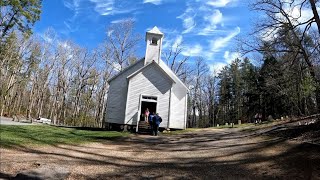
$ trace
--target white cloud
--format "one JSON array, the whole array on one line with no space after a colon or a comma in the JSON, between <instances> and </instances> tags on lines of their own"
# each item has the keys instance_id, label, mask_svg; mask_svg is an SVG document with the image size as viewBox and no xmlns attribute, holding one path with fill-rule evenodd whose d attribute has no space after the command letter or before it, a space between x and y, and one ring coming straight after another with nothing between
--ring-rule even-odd
<instances>
[{"instance_id":1,"label":"white cloud","mask_svg":"<svg viewBox=\"0 0 320 180\"><path fill-rule=\"evenodd\" d=\"M225 51L224 56L225 62L228 64L232 63L232 61L234 61L236 59L241 57L241 54L238 52L233 52Z\"/></svg>"},{"instance_id":2,"label":"white cloud","mask_svg":"<svg viewBox=\"0 0 320 180\"><path fill-rule=\"evenodd\" d=\"M183 47L183 51L181 53L182 55L187 56L201 56L203 51L203 47L199 44L194 45L190 46L185 46Z\"/></svg>"},{"instance_id":3,"label":"white cloud","mask_svg":"<svg viewBox=\"0 0 320 180\"><path fill-rule=\"evenodd\" d=\"M176 17L182 20L184 30L181 32L184 34L190 33L188 34L193 34L206 36L211 35L209 36L219 33L218 28L221 27L225 27L225 22L233 19L229 17L224 17L223 13L217 8L236 4L237 0L221 0L217 1L199 0L189 0L186 5L186 9L182 15Z\"/></svg>"},{"instance_id":4,"label":"white cloud","mask_svg":"<svg viewBox=\"0 0 320 180\"><path fill-rule=\"evenodd\" d=\"M226 65L227 67L227 63L223 62L215 62L217 63L212 63L214 64L209 65L210 70L213 74L213 75L217 76Z\"/></svg>"},{"instance_id":5,"label":"white cloud","mask_svg":"<svg viewBox=\"0 0 320 180\"><path fill-rule=\"evenodd\" d=\"M164 49L168 49L168 48L170 49L171 47L175 47L180 44L182 43L183 37L180 35L176 36L175 38L171 38L171 39L166 38L162 47Z\"/></svg>"},{"instance_id":6,"label":"white cloud","mask_svg":"<svg viewBox=\"0 0 320 180\"><path fill-rule=\"evenodd\" d=\"M95 3L95 11L99 13L101 15L107 15L112 14L112 13L114 9L113 4L114 6L114 0L89 0L94 3Z\"/></svg>"},{"instance_id":7,"label":"white cloud","mask_svg":"<svg viewBox=\"0 0 320 180\"><path fill-rule=\"evenodd\" d=\"M150 3L156 5L160 5L162 2L162 0L144 0L143 3Z\"/></svg>"},{"instance_id":8,"label":"white cloud","mask_svg":"<svg viewBox=\"0 0 320 180\"><path fill-rule=\"evenodd\" d=\"M206 27L199 31L198 35L205 35L205 36L213 34L216 29L218 24L222 24L223 22L223 14L218 10L213 10L213 13L211 15L205 16L204 21L205 19L206 25L207 23Z\"/></svg>"},{"instance_id":9,"label":"white cloud","mask_svg":"<svg viewBox=\"0 0 320 180\"><path fill-rule=\"evenodd\" d=\"M74 13L77 14L78 14L80 9L80 1L82 0L64 0L63 2L64 6L71 10L72 11L76 12Z\"/></svg>"},{"instance_id":10,"label":"white cloud","mask_svg":"<svg viewBox=\"0 0 320 180\"><path fill-rule=\"evenodd\" d=\"M224 67L232 63L236 58L240 58L241 56L241 54L237 52L233 52L225 51L224 56L224 61L220 62L216 62L210 65L209 66L210 70L213 74L213 75L217 76L221 71Z\"/></svg>"},{"instance_id":11,"label":"white cloud","mask_svg":"<svg viewBox=\"0 0 320 180\"><path fill-rule=\"evenodd\" d=\"M303 22L307 21L314 16L313 15L311 8L301 8L300 10L300 5L302 2L302 0L297 0L295 1L289 1L282 5L284 6L283 8L286 13L291 17L291 20L298 22ZM279 17L283 17L279 12ZM319 6L318 8L320 8Z\"/></svg>"},{"instance_id":12,"label":"white cloud","mask_svg":"<svg viewBox=\"0 0 320 180\"><path fill-rule=\"evenodd\" d=\"M298 25L298 24L306 22L312 18L313 16L313 14L311 8L309 9L303 8L300 10L301 9L297 6L294 5L290 7L285 7L284 10L288 15L289 13L289 17L294 25ZM286 18L279 13L278 16L279 17L280 17L286 21ZM305 25L304 25L300 27L303 28L305 28ZM318 7L318 10L320 10L320 7Z\"/></svg>"},{"instance_id":13,"label":"white cloud","mask_svg":"<svg viewBox=\"0 0 320 180\"><path fill-rule=\"evenodd\" d=\"M183 39L182 35L178 35L180 36L177 36L173 44L173 47L176 47L182 44Z\"/></svg>"},{"instance_id":14,"label":"white cloud","mask_svg":"<svg viewBox=\"0 0 320 180\"><path fill-rule=\"evenodd\" d=\"M220 51L221 48L226 47L229 41L233 38L240 33L240 29L238 26L237 28L225 37L221 37L216 39L217 40L210 41L210 43L211 51L216 52Z\"/></svg>"},{"instance_id":15,"label":"white cloud","mask_svg":"<svg viewBox=\"0 0 320 180\"><path fill-rule=\"evenodd\" d=\"M211 0L207 2L207 4L215 7L223 7L227 6L227 5L237 1L238 0Z\"/></svg>"},{"instance_id":16,"label":"white cloud","mask_svg":"<svg viewBox=\"0 0 320 180\"><path fill-rule=\"evenodd\" d=\"M312 10L304 8L300 9L300 7L299 3L301 3L302 2L298 0L298 1L287 2L283 5L284 13L285 13L289 16L288 17L293 24L294 25L298 25L298 24L306 22L312 18L313 16ZM278 36L279 27L273 28L275 27L271 27L265 29L260 32L260 37L265 41L270 41L274 40L279 37ZM285 22L287 21L286 17L284 17L281 13L277 13L276 16L279 19ZM305 27L305 25L301 25L300 28L304 29Z\"/></svg>"},{"instance_id":17,"label":"white cloud","mask_svg":"<svg viewBox=\"0 0 320 180\"><path fill-rule=\"evenodd\" d=\"M77 30L78 30L79 27L76 25L75 25L76 20L80 13L81 9L81 1L83 0L63 0L63 2L64 6L71 10L74 13L73 16L64 21L63 22L66 28L66 30L62 30L67 34L71 33L69 32L73 32Z\"/></svg>"},{"instance_id":18,"label":"white cloud","mask_svg":"<svg viewBox=\"0 0 320 180\"><path fill-rule=\"evenodd\" d=\"M95 4L95 6L94 10L101 15L105 16L119 14L129 13L136 9L132 1L124 1L106 0L90 0L91 2Z\"/></svg>"},{"instance_id":19,"label":"white cloud","mask_svg":"<svg viewBox=\"0 0 320 180\"><path fill-rule=\"evenodd\" d=\"M270 41L272 41L278 37L278 33L277 35L278 29L270 28L268 28L263 30L259 33L261 34L259 34L262 39L263 40L267 42Z\"/></svg>"},{"instance_id":20,"label":"white cloud","mask_svg":"<svg viewBox=\"0 0 320 180\"><path fill-rule=\"evenodd\" d=\"M110 37L113 32L113 30L109 30L108 32L107 30L107 36Z\"/></svg>"},{"instance_id":21,"label":"white cloud","mask_svg":"<svg viewBox=\"0 0 320 180\"><path fill-rule=\"evenodd\" d=\"M176 18L182 19L183 23L183 26L185 30L182 33L184 34L189 33L195 28L196 24L195 20L194 19L196 15L196 13L192 7L188 7L186 11L181 15Z\"/></svg>"},{"instance_id":22,"label":"white cloud","mask_svg":"<svg viewBox=\"0 0 320 180\"><path fill-rule=\"evenodd\" d=\"M183 25L185 29L182 33L184 33L182 34L188 33L192 31L196 25L195 20L194 22L194 17L188 17L183 20Z\"/></svg>"},{"instance_id":23,"label":"white cloud","mask_svg":"<svg viewBox=\"0 0 320 180\"><path fill-rule=\"evenodd\" d=\"M210 22L210 24L214 25L218 24L222 22L223 17L222 13L218 10L214 10L212 15L208 17L210 18L206 19Z\"/></svg>"}]
</instances>

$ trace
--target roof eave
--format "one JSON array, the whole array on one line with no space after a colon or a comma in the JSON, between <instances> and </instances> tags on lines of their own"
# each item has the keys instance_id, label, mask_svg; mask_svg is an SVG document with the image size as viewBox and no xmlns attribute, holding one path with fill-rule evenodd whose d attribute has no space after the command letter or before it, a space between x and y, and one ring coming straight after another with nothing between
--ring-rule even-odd
<instances>
[{"instance_id":1,"label":"roof eave","mask_svg":"<svg viewBox=\"0 0 320 180\"><path fill-rule=\"evenodd\" d=\"M153 64L155 64L162 72L163 73L167 76L166 77L174 83L176 83L174 79L169 76L162 68L162 67L153 60L153 61L145 66L144 66L133 73L127 77L127 80L129 80L140 72L145 68Z\"/></svg>"},{"instance_id":2,"label":"roof eave","mask_svg":"<svg viewBox=\"0 0 320 180\"><path fill-rule=\"evenodd\" d=\"M119 76L123 73L129 69L133 66L137 64L141 61L145 59L143 58L142 58L133 64L127 67L122 71L115 75L107 81L110 85L110 82L117 78Z\"/></svg>"}]
</instances>

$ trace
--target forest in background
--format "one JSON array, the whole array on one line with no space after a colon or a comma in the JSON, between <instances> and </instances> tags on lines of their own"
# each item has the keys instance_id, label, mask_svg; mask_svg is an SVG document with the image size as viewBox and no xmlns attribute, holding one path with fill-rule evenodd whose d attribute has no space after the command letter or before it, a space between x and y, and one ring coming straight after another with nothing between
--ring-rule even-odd
<instances>
[{"instance_id":1,"label":"forest in background","mask_svg":"<svg viewBox=\"0 0 320 180\"><path fill-rule=\"evenodd\" d=\"M299 116L320 113L320 22L317 8L320 2L316 0L258 0L249 4L250 8L260 13L262 18L257 18L253 32L246 38L239 38L238 42L239 52L245 54L243 58L236 59L219 72L212 72L204 57L186 57L182 55L183 44L172 44L171 48L164 50L162 58L189 88L188 109L188 127L208 127L220 124L236 122L240 119L244 122L251 122L255 113L262 113L264 120L286 116ZM113 32L105 38L105 42L93 50L89 50L71 41L59 39L56 32L51 28L42 36L32 34L32 25L39 20L41 12L41 0L5 0L1 2L0 27L0 116L24 115L28 119L42 117L52 119L54 124L76 126L101 127L105 112L107 94L108 90L108 81L111 77L138 60L135 51L139 42L143 40L142 36L134 33L134 21L130 20L108 26L106 32ZM309 9L313 15L310 19L302 21L300 17L303 9ZM247 54L256 55L247 59ZM292 13L295 8L299 14Z\"/></svg>"}]
</instances>

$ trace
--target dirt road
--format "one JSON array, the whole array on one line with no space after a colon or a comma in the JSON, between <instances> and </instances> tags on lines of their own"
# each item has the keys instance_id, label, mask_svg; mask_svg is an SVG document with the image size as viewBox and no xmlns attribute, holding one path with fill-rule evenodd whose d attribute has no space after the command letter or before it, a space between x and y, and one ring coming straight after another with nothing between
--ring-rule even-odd
<instances>
[{"instance_id":1,"label":"dirt road","mask_svg":"<svg viewBox=\"0 0 320 180\"><path fill-rule=\"evenodd\" d=\"M320 150L319 146L307 144L300 144L296 142L256 135L252 132L241 132L236 129L206 129L180 135L155 137L138 135L134 135L125 139L114 141L107 141L100 143L94 143L76 146L65 145L51 146L36 148L24 147L14 150L1 149L0 178L10 178L15 177L17 173L32 169L53 170L67 172L66 179L320 179Z\"/></svg>"}]
</instances>

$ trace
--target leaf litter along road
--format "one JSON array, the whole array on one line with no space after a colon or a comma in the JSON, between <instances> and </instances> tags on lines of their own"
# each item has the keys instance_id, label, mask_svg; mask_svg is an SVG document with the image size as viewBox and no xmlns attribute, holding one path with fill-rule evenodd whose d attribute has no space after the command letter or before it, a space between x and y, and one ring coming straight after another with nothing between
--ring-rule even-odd
<instances>
[{"instance_id":1,"label":"leaf litter along road","mask_svg":"<svg viewBox=\"0 0 320 180\"><path fill-rule=\"evenodd\" d=\"M134 135L116 140L74 145L57 145L37 147L23 147L12 149L1 149L1 159L0 178L11 178L20 173L37 172L39 176L50 180L50 176L58 176L62 175L63 179L139 179L143 178L160 179L292 179L320 179L320 151L319 146L295 141L290 141L279 138L259 135L253 131L244 132L239 129L201 129L194 131L176 135L155 137L144 135ZM47 177L44 173L50 173Z\"/></svg>"}]
</instances>

